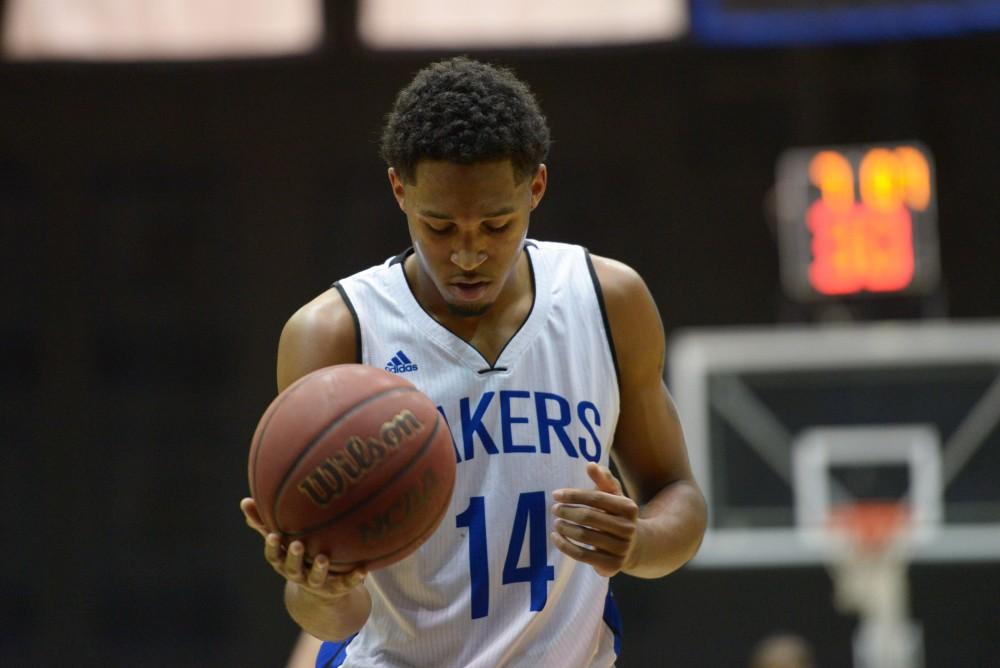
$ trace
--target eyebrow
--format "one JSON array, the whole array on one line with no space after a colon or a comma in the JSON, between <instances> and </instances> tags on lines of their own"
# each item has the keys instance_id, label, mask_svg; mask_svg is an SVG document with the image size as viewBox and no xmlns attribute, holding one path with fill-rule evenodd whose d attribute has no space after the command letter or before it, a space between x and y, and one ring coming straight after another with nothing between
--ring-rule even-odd
<instances>
[{"instance_id":1,"label":"eyebrow","mask_svg":"<svg viewBox=\"0 0 1000 668\"><path fill-rule=\"evenodd\" d=\"M511 214L516 210L513 206L508 206L488 213L482 217L487 219L500 217ZM443 213L430 210L420 210L419 215L426 217L441 220L452 220L453 216Z\"/></svg>"}]
</instances>

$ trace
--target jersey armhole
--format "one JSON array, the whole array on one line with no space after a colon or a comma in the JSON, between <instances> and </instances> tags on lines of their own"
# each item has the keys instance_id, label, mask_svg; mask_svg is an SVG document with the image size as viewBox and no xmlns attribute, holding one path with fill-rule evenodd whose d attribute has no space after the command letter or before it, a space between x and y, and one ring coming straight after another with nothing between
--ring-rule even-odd
<instances>
[{"instance_id":1,"label":"jersey armhole","mask_svg":"<svg viewBox=\"0 0 1000 668\"><path fill-rule=\"evenodd\" d=\"M620 392L621 390L621 375L614 341L608 316L602 289L594 267L589 249L583 248L588 270L592 281L600 312L609 349L615 371L616 379Z\"/></svg>"},{"instance_id":2,"label":"jersey armhole","mask_svg":"<svg viewBox=\"0 0 1000 668\"><path fill-rule=\"evenodd\" d=\"M351 315L354 326L355 334L356 351L355 362L359 364L363 363L362 336L359 318L355 308L346 291L340 282L337 282L332 285L337 290L348 309Z\"/></svg>"}]
</instances>

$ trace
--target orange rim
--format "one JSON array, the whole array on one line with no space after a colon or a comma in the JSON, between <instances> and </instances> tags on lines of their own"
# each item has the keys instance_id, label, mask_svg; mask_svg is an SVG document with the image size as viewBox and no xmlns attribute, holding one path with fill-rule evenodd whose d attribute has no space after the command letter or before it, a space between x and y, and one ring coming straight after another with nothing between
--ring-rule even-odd
<instances>
[{"instance_id":1,"label":"orange rim","mask_svg":"<svg viewBox=\"0 0 1000 668\"><path fill-rule=\"evenodd\" d=\"M891 540L903 531L910 521L910 514L908 506L897 502L866 501L840 505L831 509L828 520L828 527L844 534L857 546L866 552L876 552L885 548Z\"/></svg>"}]
</instances>

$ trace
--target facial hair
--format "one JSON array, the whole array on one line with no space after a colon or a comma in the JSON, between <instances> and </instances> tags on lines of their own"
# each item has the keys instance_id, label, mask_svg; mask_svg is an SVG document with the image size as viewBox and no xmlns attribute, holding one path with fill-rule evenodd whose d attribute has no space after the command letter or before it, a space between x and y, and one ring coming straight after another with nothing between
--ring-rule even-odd
<instances>
[{"instance_id":1,"label":"facial hair","mask_svg":"<svg viewBox=\"0 0 1000 668\"><path fill-rule=\"evenodd\" d=\"M491 302L483 305L479 305L474 307L460 307L446 301L447 310L453 315L458 317L467 318L478 317L486 313L493 305Z\"/></svg>"}]
</instances>

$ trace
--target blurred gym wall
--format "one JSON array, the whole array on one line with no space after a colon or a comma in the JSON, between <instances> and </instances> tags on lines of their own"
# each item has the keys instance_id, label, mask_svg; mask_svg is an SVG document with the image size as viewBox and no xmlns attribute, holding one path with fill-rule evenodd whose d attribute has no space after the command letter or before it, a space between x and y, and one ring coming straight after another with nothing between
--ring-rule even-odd
<instances>
[{"instance_id":1,"label":"blurred gym wall","mask_svg":"<svg viewBox=\"0 0 1000 668\"><path fill-rule=\"evenodd\" d=\"M0 575L0 665L280 666L297 631L281 609L280 584L261 558L259 541L244 525L236 503L246 490L245 457L256 419L274 394L274 353L281 326L295 308L335 280L406 248L407 234L376 151L380 125L396 91L425 63L452 51L377 51L354 38L352 3L326 3L326 38L312 51L279 57L99 62L57 58L0 61L0 257L3 270L0 334L3 544L11 559ZM632 265L646 278L662 312L668 335L684 327L772 323L790 316L779 287L777 252L766 209L777 157L788 146L917 139L932 148L937 162L940 230L946 314L953 318L1000 318L1000 68L1000 35L801 47L706 49L686 39L592 48L580 47L476 50L475 56L512 66L535 90L553 128L549 192L531 221L536 238L573 241ZM829 580L821 568L784 571L683 571L657 583L615 578L627 629L622 666L738 666L759 638L778 628L802 633L814 643L823 666L847 666L852 621L831 610ZM924 622L929 667L986 666L1000 651L998 636L979 632L1000 599L1000 566L984 565L917 567L912 571L915 616Z\"/></svg>"}]
</instances>

